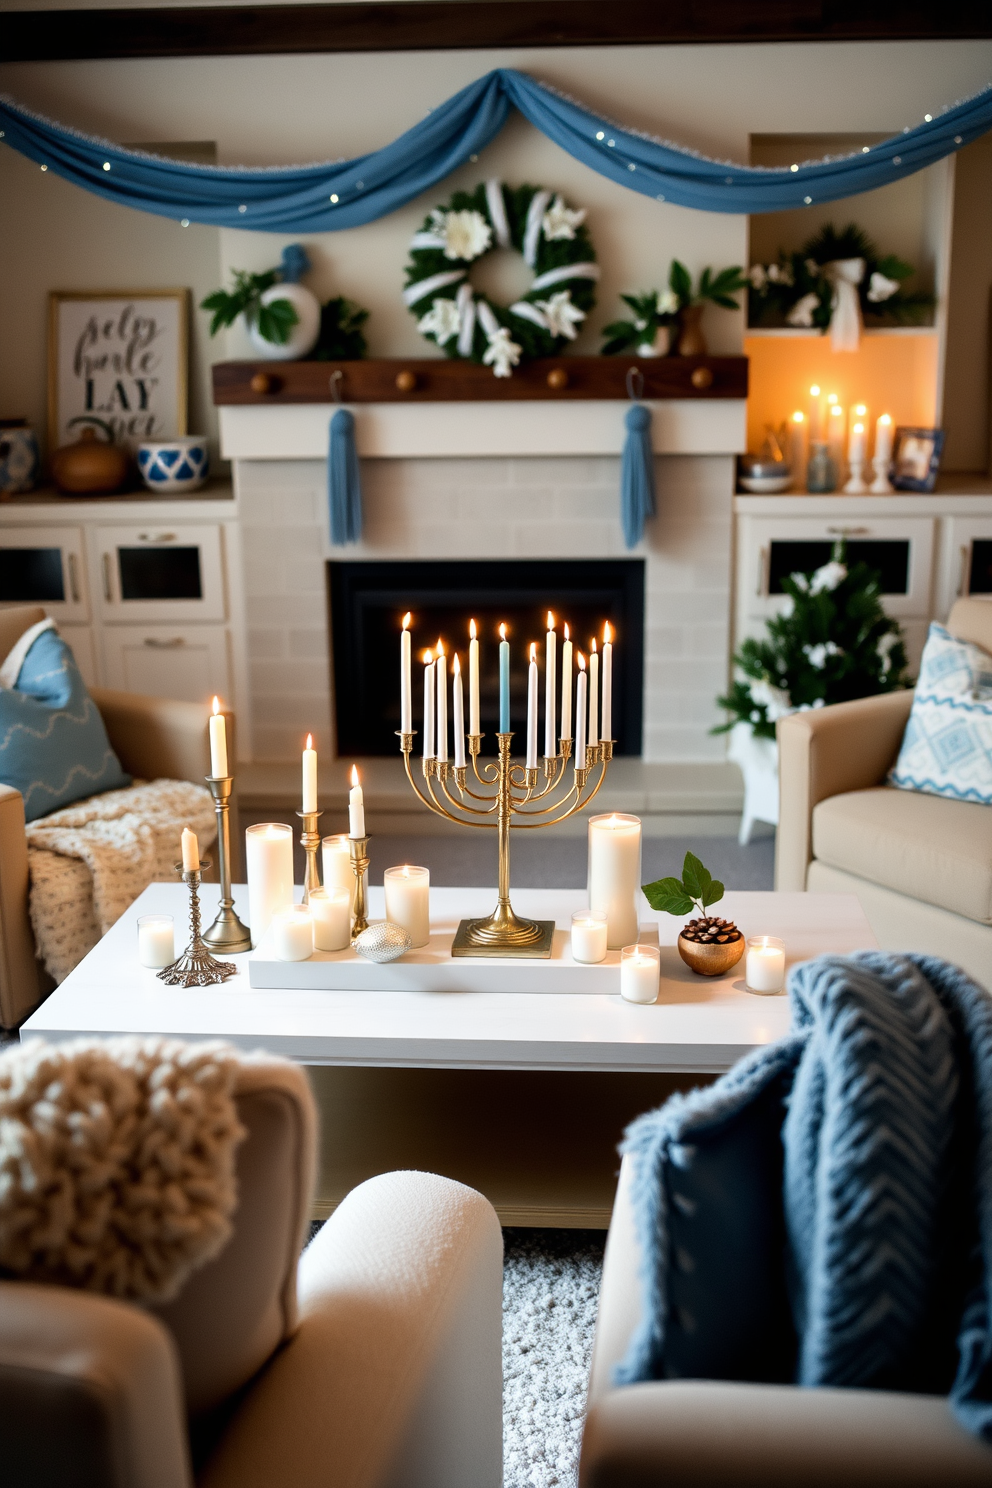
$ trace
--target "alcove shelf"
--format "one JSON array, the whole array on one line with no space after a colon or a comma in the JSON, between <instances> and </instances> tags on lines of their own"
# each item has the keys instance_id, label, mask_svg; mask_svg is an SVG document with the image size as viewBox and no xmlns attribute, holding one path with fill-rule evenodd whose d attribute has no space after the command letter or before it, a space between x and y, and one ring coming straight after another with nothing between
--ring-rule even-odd
<instances>
[{"instance_id":1,"label":"alcove shelf","mask_svg":"<svg viewBox=\"0 0 992 1488\"><path fill-rule=\"evenodd\" d=\"M748 391L748 359L742 356L668 357L659 358L570 356L532 361L515 369L511 377L497 379L490 368L456 359L370 359L358 361L231 361L213 365L214 404L274 406L304 403L398 403L626 400L632 395L627 383L632 367L642 375L642 387L631 377L634 395L650 400L744 400Z\"/></svg>"}]
</instances>

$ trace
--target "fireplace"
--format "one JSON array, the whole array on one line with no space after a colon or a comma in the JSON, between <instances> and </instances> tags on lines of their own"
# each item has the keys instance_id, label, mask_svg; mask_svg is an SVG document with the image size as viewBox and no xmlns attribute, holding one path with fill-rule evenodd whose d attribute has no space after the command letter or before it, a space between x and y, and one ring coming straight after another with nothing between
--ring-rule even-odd
<instances>
[{"instance_id":1,"label":"fireplace","mask_svg":"<svg viewBox=\"0 0 992 1488\"><path fill-rule=\"evenodd\" d=\"M332 641L333 695L338 754L348 756L394 756L398 751L399 704L399 632L403 613L411 611L415 658L442 637L449 655L456 649L467 666L468 618L476 619L482 648L481 685L481 724L484 734L494 735L498 721L497 626L505 621L512 646L511 720L521 746L526 714L526 648L531 641L543 643L548 608L556 615L560 646L566 621L577 648L586 652L593 634L602 642L602 623L608 620L615 631L613 712L616 753L637 756L642 753L642 735L645 560L641 559L556 560L329 562L327 566ZM414 684L414 726L421 729L421 696ZM543 679L541 700L543 741Z\"/></svg>"}]
</instances>

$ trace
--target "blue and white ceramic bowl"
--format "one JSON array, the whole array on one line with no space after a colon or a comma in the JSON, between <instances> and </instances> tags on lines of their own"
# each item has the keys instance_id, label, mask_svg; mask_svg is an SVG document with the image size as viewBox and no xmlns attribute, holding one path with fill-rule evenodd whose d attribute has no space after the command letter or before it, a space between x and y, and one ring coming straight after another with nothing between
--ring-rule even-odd
<instances>
[{"instance_id":1,"label":"blue and white ceramic bowl","mask_svg":"<svg viewBox=\"0 0 992 1488\"><path fill-rule=\"evenodd\" d=\"M21 420L0 420L0 494L6 495L30 492L33 488L39 471L39 452L34 430Z\"/></svg>"},{"instance_id":2,"label":"blue and white ceramic bowl","mask_svg":"<svg viewBox=\"0 0 992 1488\"><path fill-rule=\"evenodd\" d=\"M166 440L141 442L138 447L138 466L146 486L152 491L174 493L194 491L203 485L209 473L209 458L206 438L202 436L178 436Z\"/></svg>"}]
</instances>

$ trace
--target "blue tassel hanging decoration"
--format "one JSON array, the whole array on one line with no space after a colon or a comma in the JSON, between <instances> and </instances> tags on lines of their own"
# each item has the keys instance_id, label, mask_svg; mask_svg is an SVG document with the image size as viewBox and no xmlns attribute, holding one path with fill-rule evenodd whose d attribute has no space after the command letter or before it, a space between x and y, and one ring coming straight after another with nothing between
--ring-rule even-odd
<instances>
[{"instance_id":1,"label":"blue tassel hanging decoration","mask_svg":"<svg viewBox=\"0 0 992 1488\"><path fill-rule=\"evenodd\" d=\"M656 513L653 455L651 440L651 413L649 409L636 403L625 415L625 422L628 432L622 453L621 474L621 517L624 539L628 549L636 546L643 538L645 522Z\"/></svg>"},{"instance_id":2,"label":"blue tassel hanging decoration","mask_svg":"<svg viewBox=\"0 0 992 1488\"><path fill-rule=\"evenodd\" d=\"M328 469L331 544L337 546L358 542L362 534L362 500L359 462L355 445L354 416L349 410L341 408L331 418Z\"/></svg>"}]
</instances>

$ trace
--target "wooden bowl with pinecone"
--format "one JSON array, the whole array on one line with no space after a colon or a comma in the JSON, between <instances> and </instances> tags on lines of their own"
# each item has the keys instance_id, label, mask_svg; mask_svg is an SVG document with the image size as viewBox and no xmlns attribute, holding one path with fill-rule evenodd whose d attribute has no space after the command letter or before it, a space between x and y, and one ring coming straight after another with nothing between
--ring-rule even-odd
<instances>
[{"instance_id":1,"label":"wooden bowl with pinecone","mask_svg":"<svg viewBox=\"0 0 992 1488\"><path fill-rule=\"evenodd\" d=\"M724 885L713 878L698 858L686 852L681 879L668 877L642 887L651 908L682 916L696 908L698 914L684 926L678 938L677 947L682 960L694 973L705 976L723 976L741 960L745 949L745 937L733 921L707 914L705 910L724 896Z\"/></svg>"}]
</instances>

